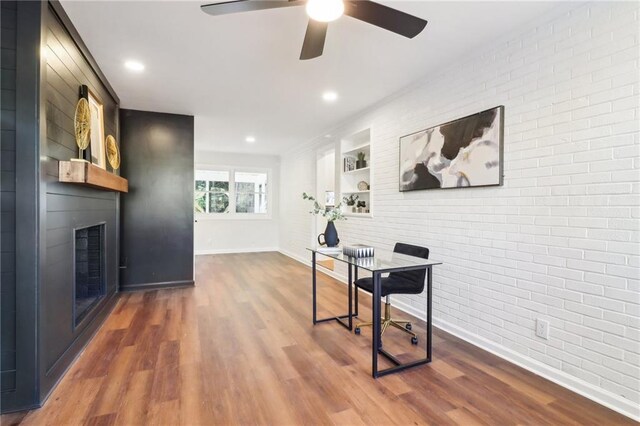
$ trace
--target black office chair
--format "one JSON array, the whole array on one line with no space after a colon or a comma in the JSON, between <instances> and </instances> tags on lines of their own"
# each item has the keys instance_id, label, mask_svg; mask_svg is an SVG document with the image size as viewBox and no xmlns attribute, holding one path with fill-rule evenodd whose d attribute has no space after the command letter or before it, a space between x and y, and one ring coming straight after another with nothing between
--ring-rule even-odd
<instances>
[{"instance_id":1,"label":"black office chair","mask_svg":"<svg viewBox=\"0 0 640 426\"><path fill-rule=\"evenodd\" d=\"M411 335L411 341L414 345L418 343L417 335L411 331L411 323L407 321L392 320L391 315L390 294L419 294L423 292L425 284L425 279L426 269L421 270L398 272L390 273L388 277L381 278L381 296L385 298L385 309L384 316L381 320L381 335L390 326L395 327ZM427 248L397 242L394 248L394 252L413 256L428 259L429 255L429 249ZM373 278L360 278L354 282L356 289L361 288L370 293L373 293ZM367 326L371 326L373 322L357 323L354 332L359 335L362 327Z\"/></svg>"}]
</instances>

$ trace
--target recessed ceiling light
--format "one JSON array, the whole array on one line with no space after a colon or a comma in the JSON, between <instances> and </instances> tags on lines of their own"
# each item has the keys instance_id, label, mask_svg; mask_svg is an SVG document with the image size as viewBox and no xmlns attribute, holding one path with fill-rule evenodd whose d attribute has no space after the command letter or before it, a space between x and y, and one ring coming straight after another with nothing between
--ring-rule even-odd
<instances>
[{"instance_id":1,"label":"recessed ceiling light","mask_svg":"<svg viewBox=\"0 0 640 426\"><path fill-rule=\"evenodd\" d=\"M245 139L246 142L250 143L254 143L256 141L255 137L251 136L247 136Z\"/></svg>"},{"instance_id":2,"label":"recessed ceiling light","mask_svg":"<svg viewBox=\"0 0 640 426\"><path fill-rule=\"evenodd\" d=\"M327 91L322 94L322 96L323 100L327 102L333 102L337 100L338 99L338 95L336 92L332 91Z\"/></svg>"},{"instance_id":3,"label":"recessed ceiling light","mask_svg":"<svg viewBox=\"0 0 640 426\"><path fill-rule=\"evenodd\" d=\"M124 65L128 70L136 72L142 72L145 68L145 66L140 62L132 60L129 60L125 61Z\"/></svg>"},{"instance_id":4,"label":"recessed ceiling light","mask_svg":"<svg viewBox=\"0 0 640 426\"><path fill-rule=\"evenodd\" d=\"M330 134L325 134L325 138L331 138L332 135Z\"/></svg>"}]
</instances>

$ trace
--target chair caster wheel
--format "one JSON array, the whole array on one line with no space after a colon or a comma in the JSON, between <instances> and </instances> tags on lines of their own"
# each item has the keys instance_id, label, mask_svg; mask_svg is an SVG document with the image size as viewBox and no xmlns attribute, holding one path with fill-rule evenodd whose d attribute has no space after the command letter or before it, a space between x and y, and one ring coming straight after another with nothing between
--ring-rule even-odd
<instances>
[{"instance_id":1,"label":"chair caster wheel","mask_svg":"<svg viewBox=\"0 0 640 426\"><path fill-rule=\"evenodd\" d=\"M418 343L418 341L417 337L412 337L411 339L411 343L415 345L419 344Z\"/></svg>"},{"instance_id":2,"label":"chair caster wheel","mask_svg":"<svg viewBox=\"0 0 640 426\"><path fill-rule=\"evenodd\" d=\"M405 326L406 329L408 330L412 330L412 325L409 323L408 322Z\"/></svg>"},{"instance_id":3,"label":"chair caster wheel","mask_svg":"<svg viewBox=\"0 0 640 426\"><path fill-rule=\"evenodd\" d=\"M360 327L356 327L354 330L354 332L356 335L360 335L361 331Z\"/></svg>"}]
</instances>

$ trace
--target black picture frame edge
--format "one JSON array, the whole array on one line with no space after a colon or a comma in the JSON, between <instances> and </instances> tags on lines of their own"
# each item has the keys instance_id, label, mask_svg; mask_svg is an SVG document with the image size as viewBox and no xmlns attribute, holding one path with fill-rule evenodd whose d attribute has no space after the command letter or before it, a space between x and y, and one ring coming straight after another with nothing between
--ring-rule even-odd
<instances>
[{"instance_id":1,"label":"black picture frame edge","mask_svg":"<svg viewBox=\"0 0 640 426\"><path fill-rule=\"evenodd\" d=\"M481 188L503 186L504 184L504 117L505 105L497 105L497 106L490 108L445 122L403 135L398 138L398 169L400 166L402 144L402 139L428 130L435 127L440 127L452 123L456 121L465 119L475 115L478 115L491 110L499 109L500 113L500 132L499 149L500 153L499 158L499 184L477 185L466 187L456 187L434 188L426 188L407 190L402 189L398 172L398 189L400 193L419 191L446 190L458 189Z\"/></svg>"}]
</instances>

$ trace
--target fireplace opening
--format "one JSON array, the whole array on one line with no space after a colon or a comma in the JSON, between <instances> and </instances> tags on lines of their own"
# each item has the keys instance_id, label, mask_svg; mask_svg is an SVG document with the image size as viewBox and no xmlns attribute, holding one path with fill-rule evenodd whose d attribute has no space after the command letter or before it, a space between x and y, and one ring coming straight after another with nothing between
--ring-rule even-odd
<instances>
[{"instance_id":1,"label":"fireplace opening","mask_svg":"<svg viewBox=\"0 0 640 426\"><path fill-rule=\"evenodd\" d=\"M104 224L99 224L90 227L75 229L75 283L74 295L75 299L74 308L74 315L75 325L78 325L106 294L105 265L105 251Z\"/></svg>"}]
</instances>

